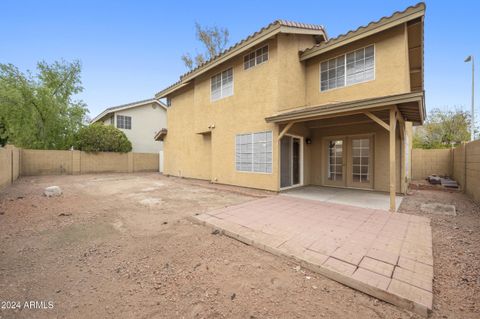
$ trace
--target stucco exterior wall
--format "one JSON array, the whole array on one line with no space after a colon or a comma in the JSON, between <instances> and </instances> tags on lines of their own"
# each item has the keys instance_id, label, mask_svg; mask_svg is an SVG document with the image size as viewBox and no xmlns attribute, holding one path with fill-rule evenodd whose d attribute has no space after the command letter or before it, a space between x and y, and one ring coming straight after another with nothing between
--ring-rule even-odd
<instances>
[{"instance_id":1,"label":"stucco exterior wall","mask_svg":"<svg viewBox=\"0 0 480 319\"><path fill-rule=\"evenodd\" d=\"M149 104L132 108L114 112L99 121L105 125L112 125L116 126L116 115L132 116L132 129L119 129L123 131L132 144L132 152L157 153L163 149L163 142L154 140L154 136L161 128L167 128L167 111L156 103Z\"/></svg>"},{"instance_id":2,"label":"stucco exterior wall","mask_svg":"<svg viewBox=\"0 0 480 319\"><path fill-rule=\"evenodd\" d=\"M278 98L276 107L277 111L281 110L303 106L306 104L306 68L305 63L299 62L298 52L315 45L314 37L304 35L286 34L280 34L278 38L278 66L280 75L277 79L278 83Z\"/></svg>"},{"instance_id":3,"label":"stucco exterior wall","mask_svg":"<svg viewBox=\"0 0 480 319\"><path fill-rule=\"evenodd\" d=\"M299 51L311 46L315 43L313 36L280 34L255 48L269 44L269 61L246 70L243 66L243 54L196 78L187 86L169 95L172 103L168 110L168 132L164 141L165 153L164 174L204 179L220 183L272 190L279 190L279 173L280 161L278 136L284 125L266 123L265 118L278 112L301 106L315 105L410 92L407 53L407 41L403 25L346 46L305 62L299 61ZM304 184L322 185L322 149L317 143L327 136L342 134L348 135L370 133L374 135L375 152L374 190L389 191L389 138L386 130L373 122L369 124L334 127L327 130L313 130L301 123L295 124L287 133L311 138L314 142L310 145L304 144L303 164L304 174ZM320 62L324 60L371 44L375 43L376 80L326 92L320 92ZM238 172L235 167L235 138L237 134L257 132L273 131L272 174ZM232 96L211 102L210 77L231 67L233 68L234 87ZM397 191L402 191L402 157L406 151L397 132Z\"/></svg>"},{"instance_id":4,"label":"stucco exterior wall","mask_svg":"<svg viewBox=\"0 0 480 319\"><path fill-rule=\"evenodd\" d=\"M211 162L211 139L210 134L196 134L200 131L195 131L195 119L197 111L194 105L194 91L192 86L181 91L176 96L172 97L171 102L176 107L169 107L168 112L169 125L167 136L164 141L164 174L178 176L185 176L194 178L210 180Z\"/></svg>"},{"instance_id":5,"label":"stucco exterior wall","mask_svg":"<svg viewBox=\"0 0 480 319\"><path fill-rule=\"evenodd\" d=\"M408 64L408 58L405 53L408 48L404 25L396 27L350 44L328 52L306 61L306 105L318 105L363 99L382 96L406 93L410 92ZM370 45L375 44L375 79L370 81L321 92L320 89L320 63L324 61Z\"/></svg>"},{"instance_id":6,"label":"stucco exterior wall","mask_svg":"<svg viewBox=\"0 0 480 319\"><path fill-rule=\"evenodd\" d=\"M279 69L276 46L276 41L268 41L269 49L269 61L244 71L242 55L196 79L194 84L180 93L171 97L172 106L168 110L169 125L167 137L165 139L165 174L205 179L220 183L275 190L278 184L278 163L274 160L272 174L238 172L235 168L235 140L236 134L266 131L272 131L275 139L277 129L275 125L266 123L264 118L275 111L278 99L277 81ZM210 90L210 78L214 75L225 70L233 66L234 88L234 95L215 101L211 101ZM273 159L277 158L278 146L274 142L273 149ZM211 132L207 134L198 134L203 132ZM213 129L207 128L214 125Z\"/></svg>"},{"instance_id":7,"label":"stucco exterior wall","mask_svg":"<svg viewBox=\"0 0 480 319\"><path fill-rule=\"evenodd\" d=\"M163 128L167 128L167 123L166 110L162 107L155 103L145 105L127 109L115 112L115 126L116 124L116 115L132 116L132 125L131 129L121 129L132 143L132 152L151 153L157 153L163 149L163 143L160 141L155 141L154 138L156 132Z\"/></svg>"}]
</instances>

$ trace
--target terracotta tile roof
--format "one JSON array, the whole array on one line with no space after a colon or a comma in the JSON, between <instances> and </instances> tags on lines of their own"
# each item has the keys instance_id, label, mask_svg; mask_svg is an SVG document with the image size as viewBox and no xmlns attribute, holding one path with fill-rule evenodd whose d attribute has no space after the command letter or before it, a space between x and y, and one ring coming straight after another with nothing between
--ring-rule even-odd
<instances>
[{"instance_id":1,"label":"terracotta tile roof","mask_svg":"<svg viewBox=\"0 0 480 319\"><path fill-rule=\"evenodd\" d=\"M324 27L321 25L300 23L298 22L283 20L276 20L265 27L264 27L233 45L221 52L215 56L182 75L180 78L181 79L215 60L221 56L222 56L238 47L242 44L255 37L264 31L274 26L283 26L297 28L302 29L317 30L325 32Z\"/></svg>"},{"instance_id":2,"label":"terracotta tile roof","mask_svg":"<svg viewBox=\"0 0 480 319\"><path fill-rule=\"evenodd\" d=\"M372 29L389 21L394 20L403 16L410 11L415 11L415 9L419 9L424 10L426 6L424 2L420 2L415 5L409 6L405 10L401 11L397 11L389 16L385 16L376 21L373 21L368 24L349 31L336 37L327 40L316 45L311 48L306 49L300 53L302 57L316 50L327 47L350 37L356 34L367 30Z\"/></svg>"},{"instance_id":3,"label":"terracotta tile roof","mask_svg":"<svg viewBox=\"0 0 480 319\"><path fill-rule=\"evenodd\" d=\"M255 32L238 42L226 49L210 59L192 69L180 76L180 80L171 85L163 90L157 94L157 96L161 94L182 83L182 80L186 77L206 67L210 64L214 62L225 55L241 47L246 43L255 38L261 35L270 29L282 27L295 28L305 30L319 31L319 35L324 35L327 39L327 34L323 25L311 24L297 22L284 20L275 20L275 21Z\"/></svg>"}]
</instances>

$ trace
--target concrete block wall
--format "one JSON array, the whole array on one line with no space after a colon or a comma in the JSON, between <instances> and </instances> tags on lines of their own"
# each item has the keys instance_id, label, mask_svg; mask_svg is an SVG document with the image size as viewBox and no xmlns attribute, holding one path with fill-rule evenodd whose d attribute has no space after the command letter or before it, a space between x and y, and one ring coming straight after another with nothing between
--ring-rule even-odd
<instances>
[{"instance_id":1,"label":"concrete block wall","mask_svg":"<svg viewBox=\"0 0 480 319\"><path fill-rule=\"evenodd\" d=\"M412 180L420 180L424 179L433 174L442 175L453 176L452 149L412 149Z\"/></svg>"},{"instance_id":2,"label":"concrete block wall","mask_svg":"<svg viewBox=\"0 0 480 319\"><path fill-rule=\"evenodd\" d=\"M448 175L453 177L459 184L464 192L476 201L480 201L480 139L476 141L465 143L453 149L434 149L430 150L418 149L412 149L412 175L413 179L424 179L431 174Z\"/></svg>"},{"instance_id":3,"label":"concrete block wall","mask_svg":"<svg viewBox=\"0 0 480 319\"><path fill-rule=\"evenodd\" d=\"M89 153L80 151L46 150L31 150L24 149L20 150L22 160L19 161L20 169L20 175L24 176L47 175L73 175L95 173L127 173L145 171L159 171L159 154L151 153L121 153L107 152Z\"/></svg>"},{"instance_id":4,"label":"concrete block wall","mask_svg":"<svg viewBox=\"0 0 480 319\"><path fill-rule=\"evenodd\" d=\"M12 146L8 146L6 147L0 147L0 190L14 182L18 178L20 174L20 154L19 149Z\"/></svg>"},{"instance_id":5,"label":"concrete block wall","mask_svg":"<svg viewBox=\"0 0 480 319\"><path fill-rule=\"evenodd\" d=\"M476 140L462 145L458 147L453 151L454 173L454 177L461 186L465 193L475 200L480 202L480 140Z\"/></svg>"}]
</instances>

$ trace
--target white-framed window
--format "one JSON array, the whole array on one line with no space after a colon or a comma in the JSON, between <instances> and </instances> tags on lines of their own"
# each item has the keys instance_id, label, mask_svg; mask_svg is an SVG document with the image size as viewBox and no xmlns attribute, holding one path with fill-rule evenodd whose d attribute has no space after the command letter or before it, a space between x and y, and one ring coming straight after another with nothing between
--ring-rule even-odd
<instances>
[{"instance_id":1,"label":"white-framed window","mask_svg":"<svg viewBox=\"0 0 480 319\"><path fill-rule=\"evenodd\" d=\"M117 128L124 129L131 129L131 116L129 116L117 115L116 120Z\"/></svg>"},{"instance_id":2,"label":"white-framed window","mask_svg":"<svg viewBox=\"0 0 480 319\"><path fill-rule=\"evenodd\" d=\"M236 135L236 170L244 172L272 173L272 132L270 131L241 134Z\"/></svg>"},{"instance_id":3,"label":"white-framed window","mask_svg":"<svg viewBox=\"0 0 480 319\"><path fill-rule=\"evenodd\" d=\"M214 101L226 97L233 95L233 67L226 70L211 77L211 100Z\"/></svg>"},{"instance_id":4,"label":"white-framed window","mask_svg":"<svg viewBox=\"0 0 480 319\"><path fill-rule=\"evenodd\" d=\"M339 87L343 87L345 84L345 55L338 57L321 63L321 90L323 91Z\"/></svg>"},{"instance_id":5,"label":"white-framed window","mask_svg":"<svg viewBox=\"0 0 480 319\"><path fill-rule=\"evenodd\" d=\"M260 48L244 56L244 69L246 70L257 65L265 62L268 61L269 57L269 49L268 45L265 46Z\"/></svg>"},{"instance_id":6,"label":"white-framed window","mask_svg":"<svg viewBox=\"0 0 480 319\"><path fill-rule=\"evenodd\" d=\"M345 54L323 62L320 65L320 90L323 91L355 84L372 80L375 78L375 52L374 45L371 45Z\"/></svg>"}]
</instances>

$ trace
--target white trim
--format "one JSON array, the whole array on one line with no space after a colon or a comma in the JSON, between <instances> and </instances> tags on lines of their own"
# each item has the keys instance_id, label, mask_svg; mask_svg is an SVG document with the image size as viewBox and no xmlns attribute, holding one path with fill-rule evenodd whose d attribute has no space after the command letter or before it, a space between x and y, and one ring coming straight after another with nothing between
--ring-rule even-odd
<instances>
[{"instance_id":1,"label":"white trim","mask_svg":"<svg viewBox=\"0 0 480 319\"><path fill-rule=\"evenodd\" d=\"M363 47L358 48L330 58L319 61L319 89L320 93L330 92L335 90L353 86L359 84L374 81L376 80L376 62L377 58L376 47L376 42ZM368 47L372 46L372 44L374 48L373 59L374 57L373 72L373 79L366 80L358 82L351 84L347 84L347 61L346 59L347 55L358 50L363 49L365 50ZM327 89L322 91L321 87L322 83L321 77L322 71L321 64L329 61L335 59L344 55L344 85L340 87L336 87L331 89Z\"/></svg>"},{"instance_id":2,"label":"white trim","mask_svg":"<svg viewBox=\"0 0 480 319\"><path fill-rule=\"evenodd\" d=\"M280 175L279 182L279 190L282 191L290 189L304 186L304 137L302 136L291 134L286 133L282 138L286 136L289 136L293 138L297 138L300 139L300 150L299 167L300 173L299 171L300 179L299 184L293 184L290 186L285 187L281 187L281 138L279 141L280 148L279 151L279 156L280 160L279 171ZM292 172L292 184L293 182L293 164L292 166L291 168ZM293 142L291 145L292 149L293 147ZM293 156L293 149L292 151L292 158ZM293 163L293 159L292 162Z\"/></svg>"},{"instance_id":3,"label":"white trim","mask_svg":"<svg viewBox=\"0 0 480 319\"><path fill-rule=\"evenodd\" d=\"M151 99L151 100L146 101L129 105L123 106L125 107L116 108L109 110L107 110L107 109L103 111L98 115L94 118L93 117L92 121L89 123L92 124L100 120L107 115L111 113L114 113L123 110L141 106L146 105L152 103L156 103L166 110L167 110L167 107L162 103L155 99Z\"/></svg>"}]
</instances>

